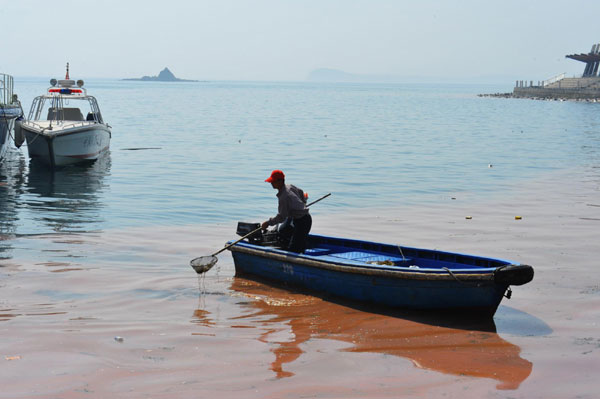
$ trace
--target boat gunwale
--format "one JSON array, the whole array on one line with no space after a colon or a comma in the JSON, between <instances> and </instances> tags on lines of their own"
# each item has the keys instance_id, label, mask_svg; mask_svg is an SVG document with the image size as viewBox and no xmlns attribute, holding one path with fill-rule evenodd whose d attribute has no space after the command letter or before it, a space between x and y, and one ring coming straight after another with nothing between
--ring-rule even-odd
<instances>
[{"instance_id":1,"label":"boat gunwale","mask_svg":"<svg viewBox=\"0 0 600 399\"><path fill-rule=\"evenodd\" d=\"M320 260L315 256L303 254L296 254L270 247L263 247L245 242L240 242L228 248L233 252L240 252L261 257L264 257L288 263L294 263L299 265L353 274L419 280L457 281L462 282L494 282L496 270L519 264L509 264L497 267L469 269L438 269L428 268L412 269L408 267L396 266L392 269L370 264L360 265L342 261Z\"/></svg>"},{"instance_id":2,"label":"boat gunwale","mask_svg":"<svg viewBox=\"0 0 600 399\"><path fill-rule=\"evenodd\" d=\"M40 121L25 120L21 122L21 127L27 131L34 134L45 136L50 138L59 137L80 133L83 131L90 130L90 128L94 128L94 130L102 130L107 131L110 135L111 131L110 125L93 121L58 121L59 123L46 127L45 127L37 122L57 122L44 120ZM59 122L73 122L68 124L63 124Z\"/></svg>"},{"instance_id":3,"label":"boat gunwale","mask_svg":"<svg viewBox=\"0 0 600 399\"><path fill-rule=\"evenodd\" d=\"M18 118L21 114L21 107L17 104L4 104L0 102L0 119L3 120L7 121L12 120Z\"/></svg>"}]
</instances>

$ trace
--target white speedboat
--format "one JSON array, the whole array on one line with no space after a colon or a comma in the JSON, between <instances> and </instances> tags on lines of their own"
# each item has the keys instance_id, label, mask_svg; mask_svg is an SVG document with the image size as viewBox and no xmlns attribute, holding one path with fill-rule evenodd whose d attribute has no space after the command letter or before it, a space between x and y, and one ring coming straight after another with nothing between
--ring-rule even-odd
<instances>
[{"instance_id":1,"label":"white speedboat","mask_svg":"<svg viewBox=\"0 0 600 399\"><path fill-rule=\"evenodd\" d=\"M88 95L82 80L74 81L69 78L69 66L67 63L67 72L64 80L51 79L52 87L48 88L47 93L34 99L27 120L17 122L15 129L15 136L22 134L26 137L30 159L38 159L52 167L84 162L94 161L109 149L111 134L111 127L104 122L96 99L92 96Z\"/></svg>"}]
</instances>

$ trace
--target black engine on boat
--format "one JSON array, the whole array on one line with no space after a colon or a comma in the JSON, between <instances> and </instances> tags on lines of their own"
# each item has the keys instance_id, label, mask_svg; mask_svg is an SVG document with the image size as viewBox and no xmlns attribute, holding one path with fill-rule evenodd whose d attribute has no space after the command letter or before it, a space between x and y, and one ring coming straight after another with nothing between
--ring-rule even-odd
<instances>
[{"instance_id":1,"label":"black engine on boat","mask_svg":"<svg viewBox=\"0 0 600 399\"><path fill-rule=\"evenodd\" d=\"M248 242L254 245L281 247L285 246L282 239L279 234L277 230L270 231L269 230L265 231L257 231L251 235L247 238ZM240 236L244 236L261 227L261 223L256 223L238 222L236 234Z\"/></svg>"}]
</instances>

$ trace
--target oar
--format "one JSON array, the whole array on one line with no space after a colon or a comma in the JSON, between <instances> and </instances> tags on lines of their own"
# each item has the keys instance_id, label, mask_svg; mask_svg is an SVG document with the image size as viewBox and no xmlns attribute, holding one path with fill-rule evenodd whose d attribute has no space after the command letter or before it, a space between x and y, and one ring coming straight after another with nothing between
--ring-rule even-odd
<instances>
[{"instance_id":1,"label":"oar","mask_svg":"<svg viewBox=\"0 0 600 399\"><path fill-rule=\"evenodd\" d=\"M199 274L205 273L213 267L218 261L217 255L227 249L236 244L244 239L249 237L262 229L259 227L232 243L227 245L223 248L211 255L198 257L190 261L191 267ZM308 207L326 198L332 194L328 193L320 198L306 205Z\"/></svg>"}]
</instances>

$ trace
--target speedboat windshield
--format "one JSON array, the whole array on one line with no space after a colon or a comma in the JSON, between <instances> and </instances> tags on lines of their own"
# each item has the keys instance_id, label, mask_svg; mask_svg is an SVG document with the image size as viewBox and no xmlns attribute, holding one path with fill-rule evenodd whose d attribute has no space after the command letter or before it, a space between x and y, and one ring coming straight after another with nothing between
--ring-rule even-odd
<instances>
[{"instance_id":1,"label":"speedboat windshield","mask_svg":"<svg viewBox=\"0 0 600 399\"><path fill-rule=\"evenodd\" d=\"M90 96L54 95L39 96L35 98L30 111L29 120L38 121L54 121L58 122L65 121L88 121L92 122L103 123L101 115L96 101L94 97Z\"/></svg>"}]
</instances>

